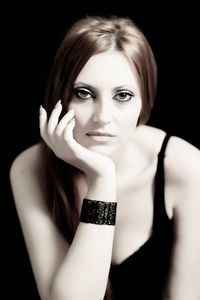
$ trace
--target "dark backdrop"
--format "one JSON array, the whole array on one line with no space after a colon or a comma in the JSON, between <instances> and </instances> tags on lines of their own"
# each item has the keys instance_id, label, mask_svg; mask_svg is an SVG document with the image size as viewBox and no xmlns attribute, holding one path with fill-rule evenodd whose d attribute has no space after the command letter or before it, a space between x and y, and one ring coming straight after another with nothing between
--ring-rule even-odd
<instances>
[{"instance_id":1,"label":"dark backdrop","mask_svg":"<svg viewBox=\"0 0 200 300\"><path fill-rule=\"evenodd\" d=\"M176 8L173 3L165 2L158 4L148 4L143 1L134 1L112 4L113 8L108 8L109 2L89 3L67 2L55 1L44 1L14 1L1 8L1 48L2 52L1 59L2 85L1 112L2 170L2 187L6 192L2 198L1 229L3 266L2 270L3 286L5 290L5 299L21 299L38 300L37 292L29 261L15 209L9 183L9 168L14 157L24 149L37 142L39 138L38 121L38 113L39 105L43 103L44 93L49 72L54 56L67 28L77 19L87 14L94 14L105 15L114 14L131 17L140 27L144 32L152 47L158 64L158 91L156 101L149 124L158 127L183 138L200 148L199 130L200 126L200 116L198 107L199 99L197 65L197 55L198 21L196 15L197 9L192 2L185 4L177 4Z\"/></svg>"}]
</instances>

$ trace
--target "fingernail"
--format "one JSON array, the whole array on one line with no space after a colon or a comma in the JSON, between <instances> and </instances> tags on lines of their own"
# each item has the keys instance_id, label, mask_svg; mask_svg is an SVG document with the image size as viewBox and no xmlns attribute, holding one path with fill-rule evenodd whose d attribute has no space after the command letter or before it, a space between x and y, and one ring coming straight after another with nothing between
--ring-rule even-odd
<instances>
[{"instance_id":1,"label":"fingernail","mask_svg":"<svg viewBox=\"0 0 200 300\"><path fill-rule=\"evenodd\" d=\"M39 108L39 113L42 113L42 110L43 108L41 104Z\"/></svg>"},{"instance_id":2,"label":"fingernail","mask_svg":"<svg viewBox=\"0 0 200 300\"><path fill-rule=\"evenodd\" d=\"M61 104L61 100L60 100L56 103L55 108L56 108Z\"/></svg>"}]
</instances>

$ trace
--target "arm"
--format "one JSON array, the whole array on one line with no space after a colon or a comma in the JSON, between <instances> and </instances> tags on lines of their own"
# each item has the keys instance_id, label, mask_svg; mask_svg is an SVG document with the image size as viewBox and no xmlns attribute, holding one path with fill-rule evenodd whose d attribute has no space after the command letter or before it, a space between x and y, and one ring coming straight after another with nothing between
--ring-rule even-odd
<instances>
[{"instance_id":1,"label":"arm","mask_svg":"<svg viewBox=\"0 0 200 300\"><path fill-rule=\"evenodd\" d=\"M52 221L45 204L45 198L43 189L44 183L44 174L42 174L42 158L38 160L38 151L34 150L34 160L29 151L27 151L18 157L13 164L10 173L11 184L18 213L36 281L41 298L45 300L67 300L86 299L88 300L103 299L105 293L111 260L114 231L114 226L80 223L77 229L73 242L70 246L60 234ZM80 168L88 173L90 180L87 196L87 198L105 201L116 201L116 193L115 170L113 163L107 158L93 152L87 150L75 143L71 143L67 154L67 158L70 163L77 163ZM56 144L58 148L54 147L54 151L59 155L63 155L64 151L61 151L62 142L67 150L68 139L72 138L70 125L65 133L67 138L63 141L63 137L56 136ZM48 134L48 142L52 143L51 136L55 136L47 125ZM51 119L55 121L58 114L58 108ZM45 126L45 113L41 121ZM43 129L43 136L47 133ZM73 157L75 147L77 151ZM78 153L79 148L84 151Z\"/></svg>"},{"instance_id":2,"label":"arm","mask_svg":"<svg viewBox=\"0 0 200 300\"><path fill-rule=\"evenodd\" d=\"M22 228L32 267L41 299L48 299L58 300L63 299L67 300L74 299L103 299L106 287L108 274L111 260L114 230L114 226L80 223L76 232L73 242L70 247L60 234L52 221L45 204L43 187L44 178L41 173L42 169L42 165L32 156L28 150L17 158L13 164L11 170L10 175L13 193L18 214ZM115 194L114 190L115 182L113 175L113 183L111 179L111 174L109 174L109 180L106 176L100 180L95 179L93 183L102 193L102 198L115 201ZM94 187L88 189L88 195L97 197ZM36 148L33 152L39 152ZM99 192L97 198L101 198Z\"/></svg>"},{"instance_id":3,"label":"arm","mask_svg":"<svg viewBox=\"0 0 200 300\"><path fill-rule=\"evenodd\" d=\"M80 222L77 229L74 239L67 254L64 259L57 272L52 287L52 299L71 299L75 300L82 299L103 299L105 293L111 261L114 232L114 226L89 224ZM115 192L115 180L114 174L108 173L102 178L95 178L89 187L87 197L91 199L108 199L105 201L116 201Z\"/></svg>"},{"instance_id":4,"label":"arm","mask_svg":"<svg viewBox=\"0 0 200 300\"><path fill-rule=\"evenodd\" d=\"M169 146L166 164L169 173L166 175L168 183L170 181L173 187L174 207L175 237L173 250L171 270L167 287L163 300L200 300L200 289L199 285L200 273L200 194L200 155L199 150L185 142L175 137Z\"/></svg>"}]
</instances>

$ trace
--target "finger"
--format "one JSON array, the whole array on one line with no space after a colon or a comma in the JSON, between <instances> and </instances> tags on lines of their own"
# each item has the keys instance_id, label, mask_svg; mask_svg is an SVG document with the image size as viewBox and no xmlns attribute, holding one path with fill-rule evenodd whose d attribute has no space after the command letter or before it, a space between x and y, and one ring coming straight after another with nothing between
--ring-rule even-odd
<instances>
[{"instance_id":1,"label":"finger","mask_svg":"<svg viewBox=\"0 0 200 300\"><path fill-rule=\"evenodd\" d=\"M40 133L43 138L44 138L46 134L47 122L47 115L46 111L42 106L41 104L40 108L39 121Z\"/></svg>"},{"instance_id":2,"label":"finger","mask_svg":"<svg viewBox=\"0 0 200 300\"><path fill-rule=\"evenodd\" d=\"M58 123L58 121L60 114L62 110L62 107L60 99L55 106L50 116L47 126L47 133L50 135L52 135Z\"/></svg>"},{"instance_id":3,"label":"finger","mask_svg":"<svg viewBox=\"0 0 200 300\"><path fill-rule=\"evenodd\" d=\"M59 136L61 136L65 128L74 117L74 109L72 109L68 111L60 121L55 130L55 134Z\"/></svg>"},{"instance_id":4,"label":"finger","mask_svg":"<svg viewBox=\"0 0 200 300\"><path fill-rule=\"evenodd\" d=\"M73 130L75 126L75 118L72 118L65 128L63 134L64 139L68 141L72 141L73 139Z\"/></svg>"}]
</instances>

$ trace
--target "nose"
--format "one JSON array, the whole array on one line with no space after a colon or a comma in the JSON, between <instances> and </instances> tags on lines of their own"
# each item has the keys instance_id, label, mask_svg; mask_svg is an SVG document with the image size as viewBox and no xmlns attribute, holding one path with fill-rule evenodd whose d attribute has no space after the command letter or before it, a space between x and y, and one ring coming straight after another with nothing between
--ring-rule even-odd
<instances>
[{"instance_id":1,"label":"nose","mask_svg":"<svg viewBox=\"0 0 200 300\"><path fill-rule=\"evenodd\" d=\"M96 123L100 124L102 126L106 125L110 123L111 123L112 119L111 110L111 106L108 100L109 99L104 99L104 101L99 101L97 100L98 104L97 102L96 105L93 117L93 121Z\"/></svg>"}]
</instances>

